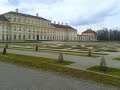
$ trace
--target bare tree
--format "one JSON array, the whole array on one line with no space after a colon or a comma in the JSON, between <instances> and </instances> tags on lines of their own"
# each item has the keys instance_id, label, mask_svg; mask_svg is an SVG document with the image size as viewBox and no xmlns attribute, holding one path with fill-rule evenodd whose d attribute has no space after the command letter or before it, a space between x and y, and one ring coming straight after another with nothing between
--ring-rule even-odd
<instances>
[{"instance_id":1,"label":"bare tree","mask_svg":"<svg viewBox=\"0 0 120 90\"><path fill-rule=\"evenodd\" d=\"M63 57L63 53L61 51L58 58L58 61L61 63L63 63L64 58Z\"/></svg>"},{"instance_id":2,"label":"bare tree","mask_svg":"<svg viewBox=\"0 0 120 90\"><path fill-rule=\"evenodd\" d=\"M105 72L106 70L107 72L107 64L104 57L102 55L100 63L100 70Z\"/></svg>"}]
</instances>

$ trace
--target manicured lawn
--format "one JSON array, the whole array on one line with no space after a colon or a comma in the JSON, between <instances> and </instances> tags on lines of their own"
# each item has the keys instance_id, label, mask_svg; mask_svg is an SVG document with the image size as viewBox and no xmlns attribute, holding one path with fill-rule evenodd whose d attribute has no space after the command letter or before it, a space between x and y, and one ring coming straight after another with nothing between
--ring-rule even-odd
<instances>
[{"instance_id":1,"label":"manicured lawn","mask_svg":"<svg viewBox=\"0 0 120 90\"><path fill-rule=\"evenodd\" d=\"M120 58L113 58L113 60L120 60Z\"/></svg>"},{"instance_id":2,"label":"manicured lawn","mask_svg":"<svg viewBox=\"0 0 120 90\"><path fill-rule=\"evenodd\" d=\"M94 72L99 72L112 75L120 76L120 69L114 68L110 68L109 66L106 72L104 72L100 71L100 67L99 66L95 66L90 68L87 70L96 71Z\"/></svg>"},{"instance_id":3,"label":"manicured lawn","mask_svg":"<svg viewBox=\"0 0 120 90\"><path fill-rule=\"evenodd\" d=\"M28 63L26 62L33 63L38 63L36 64L43 63L49 63L59 65L69 65L75 62L69 61L64 60L63 63L59 63L58 60L47 58L40 57L28 56L23 55L11 54L7 54L5 55L0 55L0 61L7 61L12 62L13 61L17 62L21 62L25 63L23 62Z\"/></svg>"},{"instance_id":4,"label":"manicured lawn","mask_svg":"<svg viewBox=\"0 0 120 90\"><path fill-rule=\"evenodd\" d=\"M27 67L39 69L46 70L54 72L57 72L61 74L67 75L72 77L81 78L88 80L91 80L97 82L106 84L118 87L120 87L120 78L110 76L98 74L96 73L85 71L77 69L69 68L64 65L66 65L74 62L68 62L67 60L65 64L58 63L54 60L49 59L45 58L42 58L30 56L20 55L12 54L8 54L4 55L0 54L0 61L5 62L6 62L22 66Z\"/></svg>"}]
</instances>

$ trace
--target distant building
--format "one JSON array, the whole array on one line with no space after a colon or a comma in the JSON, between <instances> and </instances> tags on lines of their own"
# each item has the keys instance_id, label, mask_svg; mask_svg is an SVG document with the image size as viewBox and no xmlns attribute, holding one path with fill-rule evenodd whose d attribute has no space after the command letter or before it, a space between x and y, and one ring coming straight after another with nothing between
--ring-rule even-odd
<instances>
[{"instance_id":1,"label":"distant building","mask_svg":"<svg viewBox=\"0 0 120 90\"><path fill-rule=\"evenodd\" d=\"M97 40L96 33L96 32L92 30L90 29L92 28L88 29L85 31L81 33L82 34L77 36L79 42L80 41L96 41Z\"/></svg>"},{"instance_id":2,"label":"distant building","mask_svg":"<svg viewBox=\"0 0 120 90\"><path fill-rule=\"evenodd\" d=\"M63 25L63 22L62 24L54 22L55 23L51 23L51 21L41 17L40 18L38 13L37 12L36 16L31 15L27 14L20 13L17 8L16 11L17 12L10 11L12 12L3 13L5 14L0 15L0 41L30 41L28 40L33 41L45 40L56 41L73 41L77 40L77 30L67 24Z\"/></svg>"}]
</instances>

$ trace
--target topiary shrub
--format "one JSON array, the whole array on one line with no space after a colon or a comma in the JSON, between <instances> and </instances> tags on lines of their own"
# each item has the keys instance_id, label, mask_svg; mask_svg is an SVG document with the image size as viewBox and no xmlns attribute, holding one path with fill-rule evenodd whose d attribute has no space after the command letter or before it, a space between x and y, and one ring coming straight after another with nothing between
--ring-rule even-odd
<instances>
[{"instance_id":1,"label":"topiary shrub","mask_svg":"<svg viewBox=\"0 0 120 90\"><path fill-rule=\"evenodd\" d=\"M6 44L6 48L8 49L8 44Z\"/></svg>"},{"instance_id":2,"label":"topiary shrub","mask_svg":"<svg viewBox=\"0 0 120 90\"><path fill-rule=\"evenodd\" d=\"M35 51L38 51L38 46L36 46L35 49Z\"/></svg>"},{"instance_id":3,"label":"topiary shrub","mask_svg":"<svg viewBox=\"0 0 120 90\"><path fill-rule=\"evenodd\" d=\"M92 56L92 52L91 49L88 49L88 56Z\"/></svg>"},{"instance_id":4,"label":"topiary shrub","mask_svg":"<svg viewBox=\"0 0 120 90\"><path fill-rule=\"evenodd\" d=\"M3 51L3 55L7 53L6 47L4 47Z\"/></svg>"},{"instance_id":5,"label":"topiary shrub","mask_svg":"<svg viewBox=\"0 0 120 90\"><path fill-rule=\"evenodd\" d=\"M104 57L102 55L100 63L100 71L106 72L107 70L107 64Z\"/></svg>"},{"instance_id":6,"label":"topiary shrub","mask_svg":"<svg viewBox=\"0 0 120 90\"><path fill-rule=\"evenodd\" d=\"M63 63L64 58L63 57L63 53L61 51L58 58L58 62Z\"/></svg>"}]
</instances>

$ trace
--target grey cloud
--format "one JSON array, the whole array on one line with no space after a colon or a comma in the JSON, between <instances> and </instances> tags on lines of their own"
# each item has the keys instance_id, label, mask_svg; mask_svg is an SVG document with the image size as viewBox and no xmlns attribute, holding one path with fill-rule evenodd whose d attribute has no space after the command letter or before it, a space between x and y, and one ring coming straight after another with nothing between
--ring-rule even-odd
<instances>
[{"instance_id":1,"label":"grey cloud","mask_svg":"<svg viewBox=\"0 0 120 90\"><path fill-rule=\"evenodd\" d=\"M97 12L90 16L87 17L89 18L83 18L79 17L77 20L77 21L72 22L72 24L77 26L80 25L86 25L93 24L97 23L102 22L108 17L113 16L119 14L119 12L120 8L119 10L116 6L110 6L112 7L108 7L107 9L100 10L102 11Z\"/></svg>"}]
</instances>

